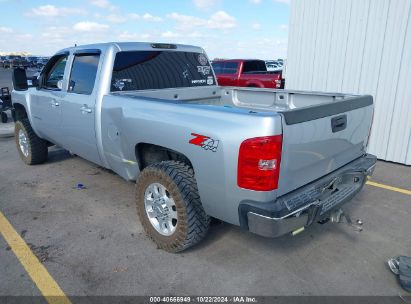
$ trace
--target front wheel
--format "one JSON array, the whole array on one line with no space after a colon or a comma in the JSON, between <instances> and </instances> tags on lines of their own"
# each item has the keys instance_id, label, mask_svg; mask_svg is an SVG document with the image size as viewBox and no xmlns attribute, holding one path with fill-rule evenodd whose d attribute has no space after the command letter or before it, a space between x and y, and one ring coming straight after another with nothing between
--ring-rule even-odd
<instances>
[{"instance_id":1,"label":"front wheel","mask_svg":"<svg viewBox=\"0 0 411 304\"><path fill-rule=\"evenodd\" d=\"M142 171L136 183L136 195L137 213L144 229L147 234L157 245L160 248L173 253L179 252L193 246L202 240L205 236L208 230L210 219L203 209L198 192L197 186L192 168L182 163L173 161L165 161L148 166Z\"/></svg>"},{"instance_id":2,"label":"front wheel","mask_svg":"<svg viewBox=\"0 0 411 304\"><path fill-rule=\"evenodd\" d=\"M8 117L6 113L5 112L1 112L1 119L2 123L7 123L8 121Z\"/></svg>"},{"instance_id":3,"label":"front wheel","mask_svg":"<svg viewBox=\"0 0 411 304\"><path fill-rule=\"evenodd\" d=\"M30 124L29 120L27 118L20 120L15 123L15 139L18 151L21 159L28 165L33 165L42 163L46 161L48 154L48 149L47 142L36 135Z\"/></svg>"}]
</instances>

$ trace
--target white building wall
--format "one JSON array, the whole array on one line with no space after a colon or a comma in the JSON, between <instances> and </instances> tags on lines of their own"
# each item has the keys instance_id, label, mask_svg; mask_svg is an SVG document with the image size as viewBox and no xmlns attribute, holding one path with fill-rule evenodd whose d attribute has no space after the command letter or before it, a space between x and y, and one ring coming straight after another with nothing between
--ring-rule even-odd
<instances>
[{"instance_id":1,"label":"white building wall","mask_svg":"<svg viewBox=\"0 0 411 304\"><path fill-rule=\"evenodd\" d=\"M374 95L375 107L374 123L368 151L376 155L381 159L411 165L411 0L292 0L290 22L286 77L286 89L369 94Z\"/></svg>"}]
</instances>

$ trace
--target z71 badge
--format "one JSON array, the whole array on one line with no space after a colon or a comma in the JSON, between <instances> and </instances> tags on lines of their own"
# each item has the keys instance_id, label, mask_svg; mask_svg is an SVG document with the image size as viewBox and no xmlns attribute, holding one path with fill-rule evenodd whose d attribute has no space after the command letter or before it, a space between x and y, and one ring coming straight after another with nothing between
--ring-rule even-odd
<instances>
[{"instance_id":1,"label":"z71 badge","mask_svg":"<svg viewBox=\"0 0 411 304\"><path fill-rule=\"evenodd\" d=\"M194 133L191 133L191 135L195 137L188 142L191 144L202 147L205 150L209 150L213 152L217 152L218 147L219 143L219 140L215 140L207 136L202 135Z\"/></svg>"}]
</instances>

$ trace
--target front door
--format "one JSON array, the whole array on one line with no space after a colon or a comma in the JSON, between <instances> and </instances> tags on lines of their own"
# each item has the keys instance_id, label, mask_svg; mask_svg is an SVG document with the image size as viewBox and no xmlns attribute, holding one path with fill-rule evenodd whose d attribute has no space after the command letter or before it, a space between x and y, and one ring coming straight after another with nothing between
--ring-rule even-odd
<instances>
[{"instance_id":1,"label":"front door","mask_svg":"<svg viewBox=\"0 0 411 304\"><path fill-rule=\"evenodd\" d=\"M32 125L34 129L39 136L56 144L60 144L62 140L61 131L62 109L62 101L65 94L62 90L62 84L64 76L68 55L69 54L62 54L52 57L42 73L38 90L33 90L32 98L30 107L32 120Z\"/></svg>"},{"instance_id":2,"label":"front door","mask_svg":"<svg viewBox=\"0 0 411 304\"><path fill-rule=\"evenodd\" d=\"M75 53L68 82L67 93L64 98L64 107L62 115L62 127L64 135L65 147L74 153L94 163L101 164L100 156L98 152L95 125L96 110L95 106L96 102L96 90L95 85L97 72L99 65L100 57L100 53L95 50L92 52L85 51L81 53Z\"/></svg>"}]
</instances>

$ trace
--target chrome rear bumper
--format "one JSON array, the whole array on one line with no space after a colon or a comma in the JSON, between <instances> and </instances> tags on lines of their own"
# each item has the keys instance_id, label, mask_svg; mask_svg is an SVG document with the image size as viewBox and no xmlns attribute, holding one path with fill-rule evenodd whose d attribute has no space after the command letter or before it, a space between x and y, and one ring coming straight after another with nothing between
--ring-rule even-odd
<instances>
[{"instance_id":1,"label":"chrome rear bumper","mask_svg":"<svg viewBox=\"0 0 411 304\"><path fill-rule=\"evenodd\" d=\"M367 176L372 175L376 164L376 157L372 155L367 154L324 177L279 198L273 202L269 203L262 203L245 201L240 204L239 210L241 227L248 229L251 232L267 237L278 237L285 234L300 230L311 225L313 223L325 218L334 210L352 199L363 187L367 179Z\"/></svg>"}]
</instances>

